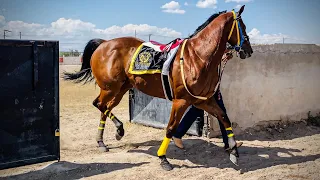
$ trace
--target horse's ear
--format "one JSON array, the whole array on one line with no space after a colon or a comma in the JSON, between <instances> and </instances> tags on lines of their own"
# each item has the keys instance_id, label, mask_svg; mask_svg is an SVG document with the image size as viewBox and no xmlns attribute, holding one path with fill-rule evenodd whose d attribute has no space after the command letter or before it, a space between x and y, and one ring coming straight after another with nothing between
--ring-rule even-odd
<instances>
[{"instance_id":1,"label":"horse's ear","mask_svg":"<svg viewBox=\"0 0 320 180\"><path fill-rule=\"evenodd\" d=\"M245 5L243 5L240 9L238 13L238 16L240 16L244 9Z\"/></svg>"}]
</instances>

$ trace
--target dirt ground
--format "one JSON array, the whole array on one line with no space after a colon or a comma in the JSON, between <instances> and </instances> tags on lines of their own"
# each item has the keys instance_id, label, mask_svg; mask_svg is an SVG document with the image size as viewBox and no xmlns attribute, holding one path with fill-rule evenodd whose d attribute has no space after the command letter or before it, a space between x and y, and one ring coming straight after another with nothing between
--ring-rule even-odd
<instances>
[{"instance_id":1,"label":"dirt ground","mask_svg":"<svg viewBox=\"0 0 320 180\"><path fill-rule=\"evenodd\" d=\"M115 128L111 121L107 121L104 140L110 148L110 152L99 152L95 139L100 118L100 112L92 106L92 102L99 92L99 88L92 84L84 85L76 85L69 82L60 81L60 116L61 138L61 162L49 162L3 170L0 171L0 179L83 179L198 179L217 179L221 180L228 179L259 179L263 180L288 179L320 179L320 127L308 126L302 122L285 126L280 132L273 129L266 131L249 131L236 137L245 144L239 149L240 157L240 166L236 167L229 161L228 156L222 149L223 145L221 138L213 138L209 139L200 137L188 136L183 137L186 150L177 149L171 142L167 154L168 160L175 166L174 170L167 172L161 169L156 153L165 132L162 130L129 123L129 116L128 95L126 94L121 103L112 111L118 118L124 122L126 134L120 142L114 138ZM79 68L79 66L60 66L61 70L73 71Z\"/></svg>"}]
</instances>

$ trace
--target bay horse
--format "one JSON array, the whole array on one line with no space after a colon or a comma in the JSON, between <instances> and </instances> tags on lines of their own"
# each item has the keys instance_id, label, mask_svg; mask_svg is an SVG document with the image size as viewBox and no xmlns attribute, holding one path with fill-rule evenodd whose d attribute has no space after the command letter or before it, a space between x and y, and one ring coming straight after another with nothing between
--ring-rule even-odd
<instances>
[{"instance_id":1,"label":"bay horse","mask_svg":"<svg viewBox=\"0 0 320 180\"><path fill-rule=\"evenodd\" d=\"M166 153L170 140L187 108L191 105L203 110L216 117L224 126L228 134L229 150L230 160L236 165L238 165L238 152L235 137L232 130L231 123L227 115L218 106L213 96L220 82L221 78L218 72L220 67L223 55L227 47L227 43L239 54L241 59L249 58L253 52L248 36L246 32L246 27L241 17L244 7L243 5L237 13L233 10L229 12L223 11L210 16L207 21L197 28L194 34L184 40L178 51L170 67L170 82L172 86L173 97L170 118L166 128L166 134L156 154L160 159L160 165L165 170L172 170L173 166L168 161L166 157ZM114 116L110 111L118 105L124 95L129 89L134 88L150 96L166 99L162 86L161 74L157 73L153 74L132 74L128 72L132 57L138 48L144 41L134 37L120 37L111 40L93 39L88 42L84 50L82 67L79 72L71 73L64 72L64 79L78 83L82 82L86 83L95 79L96 84L100 87L100 93L97 98L93 101L93 105L101 111L101 120L98 129L98 133L97 140L100 148L105 148L102 137L106 118L109 117L115 124L117 128L116 138L119 140L124 134L123 123Z\"/></svg>"}]
</instances>

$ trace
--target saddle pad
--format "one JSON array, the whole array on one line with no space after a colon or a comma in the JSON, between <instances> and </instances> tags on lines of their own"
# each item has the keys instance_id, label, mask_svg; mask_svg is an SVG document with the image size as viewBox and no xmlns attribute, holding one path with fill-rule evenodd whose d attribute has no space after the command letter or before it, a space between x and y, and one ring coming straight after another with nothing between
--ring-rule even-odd
<instances>
[{"instance_id":1,"label":"saddle pad","mask_svg":"<svg viewBox=\"0 0 320 180\"><path fill-rule=\"evenodd\" d=\"M159 51L156 47L151 46L151 48L149 43L142 43L137 49L132 58L131 61L129 69L129 73L134 74L150 74L161 73L163 65L167 58L167 53L169 52L163 52Z\"/></svg>"},{"instance_id":2,"label":"saddle pad","mask_svg":"<svg viewBox=\"0 0 320 180\"><path fill-rule=\"evenodd\" d=\"M182 41L178 42L180 43L176 43L174 47L172 47L172 43L165 46L170 50L168 51L163 51L159 48L160 46L154 44L149 42L142 43L137 49L132 58L131 63L129 69L129 73L134 74L149 74L162 73L161 78L163 90L165 95L166 99L172 101L173 97L173 94L169 76L170 67L178 49Z\"/></svg>"}]
</instances>

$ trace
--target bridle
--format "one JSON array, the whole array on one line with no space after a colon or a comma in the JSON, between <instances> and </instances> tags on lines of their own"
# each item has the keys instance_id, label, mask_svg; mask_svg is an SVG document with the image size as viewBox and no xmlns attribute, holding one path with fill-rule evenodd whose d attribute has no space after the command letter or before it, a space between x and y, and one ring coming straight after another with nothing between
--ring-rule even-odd
<instances>
[{"instance_id":1,"label":"bridle","mask_svg":"<svg viewBox=\"0 0 320 180\"><path fill-rule=\"evenodd\" d=\"M228 42L230 39L234 29L236 29L237 33L237 44L233 46L231 45L227 48L229 49L233 49L238 52L243 51L242 46L244 41L249 41L249 36L247 36L243 35L242 29L240 25L240 22L241 16L239 16L232 10L234 20L233 21L232 27L228 37Z\"/></svg>"}]
</instances>

